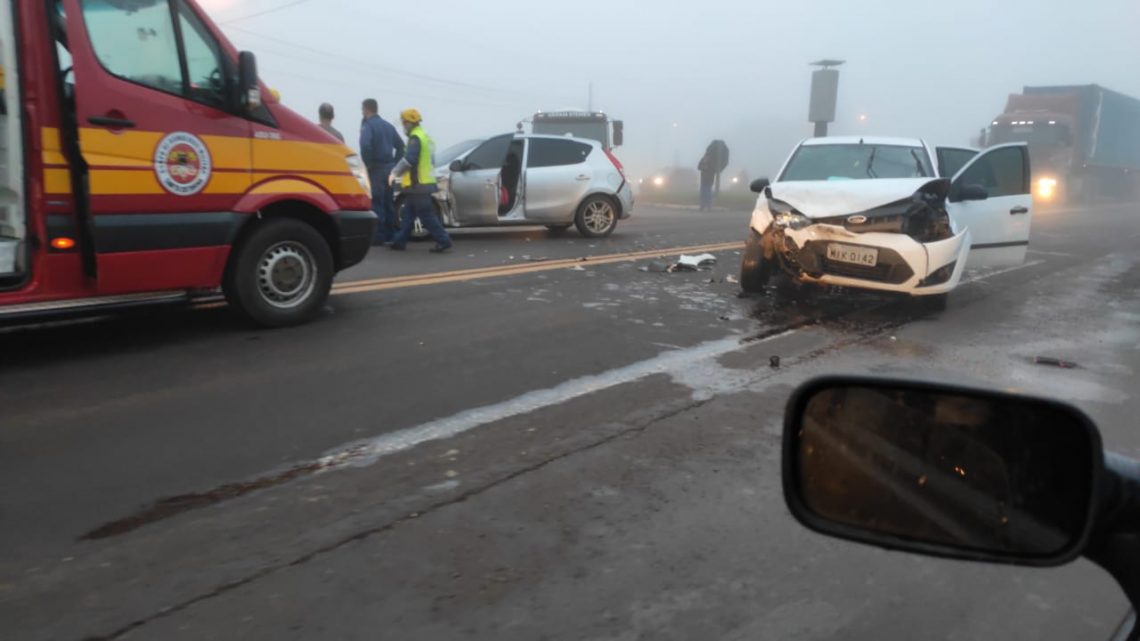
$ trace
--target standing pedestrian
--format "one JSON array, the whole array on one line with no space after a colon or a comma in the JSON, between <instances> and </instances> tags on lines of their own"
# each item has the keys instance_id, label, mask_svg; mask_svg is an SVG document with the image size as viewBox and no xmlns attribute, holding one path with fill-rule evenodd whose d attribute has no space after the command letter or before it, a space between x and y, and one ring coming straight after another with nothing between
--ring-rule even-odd
<instances>
[{"instance_id":1,"label":"standing pedestrian","mask_svg":"<svg viewBox=\"0 0 1140 641\"><path fill-rule=\"evenodd\" d=\"M714 160L707 151L699 162L698 167L700 174L699 210L703 212L712 210L713 198L713 186L716 174Z\"/></svg>"},{"instance_id":2,"label":"standing pedestrian","mask_svg":"<svg viewBox=\"0 0 1140 641\"><path fill-rule=\"evenodd\" d=\"M400 228L389 247L394 250L404 250L417 218L431 234L436 243L429 251L442 254L452 248L452 242L435 212L433 195L437 190L433 161L434 143L422 128L422 117L416 109L406 109L401 114L402 125L408 136L406 153L390 174L389 183L401 180L401 191L405 196Z\"/></svg>"},{"instance_id":3,"label":"standing pedestrian","mask_svg":"<svg viewBox=\"0 0 1140 641\"><path fill-rule=\"evenodd\" d=\"M396 229L396 218L393 191L388 179L390 173L395 165L404 157L405 145L393 125L378 115L378 102L371 98L363 101L362 106L363 118L360 135L360 148L361 156L368 170L372 188L372 208L379 218L374 244L386 244L391 242Z\"/></svg>"},{"instance_id":4,"label":"standing pedestrian","mask_svg":"<svg viewBox=\"0 0 1140 641\"><path fill-rule=\"evenodd\" d=\"M344 139L343 135L332 125L335 115L334 109L332 105L328 103L322 103L319 108L319 125L320 127L343 143Z\"/></svg>"},{"instance_id":5,"label":"standing pedestrian","mask_svg":"<svg viewBox=\"0 0 1140 641\"><path fill-rule=\"evenodd\" d=\"M711 211L713 207L715 185L715 193L719 195L720 185L720 175L727 167L729 159L729 150L724 140L713 140L708 147L698 166L700 173L700 211Z\"/></svg>"}]
</instances>

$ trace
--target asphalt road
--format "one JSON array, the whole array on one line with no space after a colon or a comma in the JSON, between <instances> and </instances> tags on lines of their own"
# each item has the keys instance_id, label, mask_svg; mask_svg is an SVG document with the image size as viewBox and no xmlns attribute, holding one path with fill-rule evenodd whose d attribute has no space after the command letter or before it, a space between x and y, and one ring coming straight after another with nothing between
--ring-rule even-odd
<instances>
[{"instance_id":1,"label":"asphalt road","mask_svg":"<svg viewBox=\"0 0 1140 641\"><path fill-rule=\"evenodd\" d=\"M1126 606L1110 579L1085 561L1052 570L1017 569L924 559L840 542L809 533L791 520L780 495L779 446L783 405L794 384L820 373L849 372L946 379L1055 396L1076 403L1101 423L1108 447L1140 455L1134 424L1140 336L1140 206L1037 213L1028 262L1015 269L970 274L945 312L930 314L894 298L834 291L807 296L738 298L733 282L748 214L642 208L609 239L594 241L532 229L459 232L451 255L428 255L426 243L401 254L379 251L343 276L322 320L304 327L268 332L247 329L221 308L171 310L0 333L0 637L7 639L452 638L537 639L1040 639L1107 638ZM710 272L664 274L645 271L655 253L682 247L718 247L719 264ZM1079 369L1046 368L1032 362L1040 354L1074 361Z\"/></svg>"}]
</instances>

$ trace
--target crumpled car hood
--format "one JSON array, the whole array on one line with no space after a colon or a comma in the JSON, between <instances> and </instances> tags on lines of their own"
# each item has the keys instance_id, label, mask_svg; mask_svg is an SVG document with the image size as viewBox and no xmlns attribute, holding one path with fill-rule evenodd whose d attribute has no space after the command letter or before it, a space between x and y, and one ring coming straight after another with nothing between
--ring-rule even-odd
<instances>
[{"instance_id":1,"label":"crumpled car hood","mask_svg":"<svg viewBox=\"0 0 1140 641\"><path fill-rule=\"evenodd\" d=\"M950 182L943 178L906 178L902 179L877 179L821 181L790 181L773 183L770 187L771 198L787 203L808 218L825 218L862 212L911 197L920 189L932 183L943 182L939 187L944 194Z\"/></svg>"}]
</instances>

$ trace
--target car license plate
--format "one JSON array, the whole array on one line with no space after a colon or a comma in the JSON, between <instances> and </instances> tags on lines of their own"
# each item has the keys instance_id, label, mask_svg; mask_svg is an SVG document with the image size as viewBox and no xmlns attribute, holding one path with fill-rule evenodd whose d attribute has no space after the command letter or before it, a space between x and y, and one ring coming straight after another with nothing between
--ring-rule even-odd
<instances>
[{"instance_id":1,"label":"car license plate","mask_svg":"<svg viewBox=\"0 0 1140 641\"><path fill-rule=\"evenodd\" d=\"M873 267L877 264L878 249L870 248L831 243L827 246L827 258L834 261L863 266L868 267Z\"/></svg>"}]
</instances>

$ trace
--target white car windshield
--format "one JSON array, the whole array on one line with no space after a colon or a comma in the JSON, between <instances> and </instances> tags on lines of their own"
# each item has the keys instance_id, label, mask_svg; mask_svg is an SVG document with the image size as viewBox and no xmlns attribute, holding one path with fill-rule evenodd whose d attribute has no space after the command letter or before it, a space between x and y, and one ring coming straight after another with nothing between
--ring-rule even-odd
<instances>
[{"instance_id":1,"label":"white car windshield","mask_svg":"<svg viewBox=\"0 0 1140 641\"><path fill-rule=\"evenodd\" d=\"M804 145L799 147L788 164L780 179L784 181L812 181L887 178L909 178L934 176L928 157L922 148L909 146L862 144L831 144L827 145Z\"/></svg>"}]
</instances>

